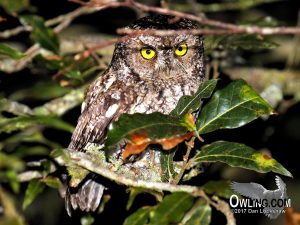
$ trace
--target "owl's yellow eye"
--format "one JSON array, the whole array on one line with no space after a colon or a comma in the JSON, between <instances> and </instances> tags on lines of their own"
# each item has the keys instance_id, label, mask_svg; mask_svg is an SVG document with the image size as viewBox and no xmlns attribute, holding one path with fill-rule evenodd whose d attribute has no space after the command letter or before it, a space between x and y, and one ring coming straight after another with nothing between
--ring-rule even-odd
<instances>
[{"instance_id":1,"label":"owl's yellow eye","mask_svg":"<svg viewBox=\"0 0 300 225\"><path fill-rule=\"evenodd\" d=\"M185 55L186 54L188 49L187 44L183 43L180 44L180 45L176 47L175 51L175 55L180 57Z\"/></svg>"},{"instance_id":2,"label":"owl's yellow eye","mask_svg":"<svg viewBox=\"0 0 300 225\"><path fill-rule=\"evenodd\" d=\"M150 48L142 48L141 50L141 54L143 58L149 60L155 57L156 53L155 50L154 50Z\"/></svg>"}]
</instances>

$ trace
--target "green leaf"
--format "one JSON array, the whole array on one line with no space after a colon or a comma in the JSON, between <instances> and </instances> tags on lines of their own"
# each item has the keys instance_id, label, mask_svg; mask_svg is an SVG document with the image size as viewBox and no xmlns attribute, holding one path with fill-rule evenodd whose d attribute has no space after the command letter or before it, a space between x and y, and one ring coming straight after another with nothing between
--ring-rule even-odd
<instances>
[{"instance_id":1,"label":"green leaf","mask_svg":"<svg viewBox=\"0 0 300 225\"><path fill-rule=\"evenodd\" d=\"M51 100L51 99L60 97L66 94L72 90L71 88L67 87L62 87L55 81L51 81L47 80L46 82L37 82L34 84L29 88L21 89L16 91L9 96L9 100L10 99L17 101L27 98L42 100Z\"/></svg>"},{"instance_id":2,"label":"green leaf","mask_svg":"<svg viewBox=\"0 0 300 225\"><path fill-rule=\"evenodd\" d=\"M43 125L62 130L69 132L73 132L74 128L73 126L65 122L59 118L58 117L44 116L18 116L20 117L10 118L1 118L0 116L0 133L4 133L2 132L9 133L18 130L26 129L26 128L38 125Z\"/></svg>"},{"instance_id":3,"label":"green leaf","mask_svg":"<svg viewBox=\"0 0 300 225\"><path fill-rule=\"evenodd\" d=\"M126 207L126 208L128 211L131 207L137 195L142 194L140 193L144 193L144 189L142 188L130 188L130 192Z\"/></svg>"},{"instance_id":4,"label":"green leaf","mask_svg":"<svg viewBox=\"0 0 300 225\"><path fill-rule=\"evenodd\" d=\"M150 212L152 208L150 207L144 207L139 209L128 217L126 219L123 224L124 225L143 225L147 224L148 219L149 215Z\"/></svg>"},{"instance_id":5,"label":"green leaf","mask_svg":"<svg viewBox=\"0 0 300 225\"><path fill-rule=\"evenodd\" d=\"M46 185L36 179L32 180L29 183L25 193L25 196L22 207L25 209L32 203L39 193L40 193L44 190L45 186Z\"/></svg>"},{"instance_id":6,"label":"green leaf","mask_svg":"<svg viewBox=\"0 0 300 225\"><path fill-rule=\"evenodd\" d=\"M60 181L57 177L48 176L44 178L41 181L44 183L48 186L52 188L57 189L60 187L62 187L62 185Z\"/></svg>"},{"instance_id":7,"label":"green leaf","mask_svg":"<svg viewBox=\"0 0 300 225\"><path fill-rule=\"evenodd\" d=\"M190 218L187 220L188 221L182 224L186 225L209 225L211 221L211 207L205 201L201 200L200 201L200 205L198 205L192 212L188 212L191 213Z\"/></svg>"},{"instance_id":8,"label":"green leaf","mask_svg":"<svg viewBox=\"0 0 300 225\"><path fill-rule=\"evenodd\" d=\"M17 174L15 170L9 170L5 172L5 175L8 180L9 183L11 187L14 192L15 193L19 193L20 187L20 182L18 180Z\"/></svg>"},{"instance_id":9,"label":"green leaf","mask_svg":"<svg viewBox=\"0 0 300 225\"><path fill-rule=\"evenodd\" d=\"M161 202L163 198L163 194L162 192L158 192L150 189L141 188L137 188L131 187L130 190L130 194L127 203L126 208L128 211L131 207L137 195L142 194L150 194L155 197L157 201Z\"/></svg>"},{"instance_id":10,"label":"green leaf","mask_svg":"<svg viewBox=\"0 0 300 225\"><path fill-rule=\"evenodd\" d=\"M232 194L234 194L231 187L231 183L230 181L226 181L222 180L216 181L210 180L212 181L208 181L205 185L202 186L204 190L207 194L221 196L219 197L227 198L229 199Z\"/></svg>"},{"instance_id":11,"label":"green leaf","mask_svg":"<svg viewBox=\"0 0 300 225\"><path fill-rule=\"evenodd\" d=\"M72 70L71 70L65 73L64 75L69 78L74 80L83 81L82 75L79 69L74 69Z\"/></svg>"},{"instance_id":12,"label":"green leaf","mask_svg":"<svg viewBox=\"0 0 300 225\"><path fill-rule=\"evenodd\" d=\"M182 219L187 210L188 210L192 207L194 198L189 194L181 192L177 192L170 195L166 196L160 204L158 204L156 208L151 212L150 217L150 224L153 225L166 225L174 223L179 223Z\"/></svg>"},{"instance_id":13,"label":"green leaf","mask_svg":"<svg viewBox=\"0 0 300 225\"><path fill-rule=\"evenodd\" d=\"M241 80L237 80L232 82L224 88L215 92L209 102L205 105L201 111L196 124L199 134L207 133L218 129L231 128L235 128L240 127L252 121L260 116L265 115L269 115L272 113L272 109L270 105L253 90L245 81Z\"/></svg>"},{"instance_id":14,"label":"green leaf","mask_svg":"<svg viewBox=\"0 0 300 225\"><path fill-rule=\"evenodd\" d=\"M239 167L252 170L259 172L264 173L272 171L276 173L291 177L293 175L279 163L274 159L243 144L231 142L222 141L218 141L208 145L203 146L200 152L197 153L191 160L194 162L216 162L216 161L225 163L233 167Z\"/></svg>"},{"instance_id":15,"label":"green leaf","mask_svg":"<svg viewBox=\"0 0 300 225\"><path fill-rule=\"evenodd\" d=\"M176 107L171 113L171 115L183 116L189 112L192 112L198 110L201 104L201 99L210 97L217 84L217 80L215 79L211 79L213 80L209 80L202 82L194 96L183 96L180 98Z\"/></svg>"},{"instance_id":16,"label":"green leaf","mask_svg":"<svg viewBox=\"0 0 300 225\"><path fill-rule=\"evenodd\" d=\"M4 152L0 152L0 169L6 168L11 169L15 171L19 171L23 170L25 166L23 161L18 157L12 154L5 154Z\"/></svg>"},{"instance_id":17,"label":"green leaf","mask_svg":"<svg viewBox=\"0 0 300 225\"><path fill-rule=\"evenodd\" d=\"M163 114L156 112L149 114L142 114L138 113L134 114L125 114L121 115L117 121L113 123L111 129L108 131L106 143L105 142L106 148L109 148L120 142L123 138L124 139L130 140L132 135L142 135L146 138L151 140L167 138L180 134L184 134L187 132L187 128L182 125L179 118Z\"/></svg>"},{"instance_id":18,"label":"green leaf","mask_svg":"<svg viewBox=\"0 0 300 225\"><path fill-rule=\"evenodd\" d=\"M177 150L178 149L174 149L170 151L162 151L160 155L161 162L160 160L162 173L161 177L163 182L168 182L172 180L178 174L175 172L173 159Z\"/></svg>"},{"instance_id":19,"label":"green leaf","mask_svg":"<svg viewBox=\"0 0 300 225\"><path fill-rule=\"evenodd\" d=\"M31 34L30 36L32 40L40 44L42 47L55 53L58 53L59 49L59 40L57 36L53 30L45 25L43 18L35 15L23 15L25 16L21 16L21 23L22 23L26 26L31 26L32 28Z\"/></svg>"},{"instance_id":20,"label":"green leaf","mask_svg":"<svg viewBox=\"0 0 300 225\"><path fill-rule=\"evenodd\" d=\"M29 0L0 0L0 6L2 6L8 13L12 14L17 13L29 7Z\"/></svg>"},{"instance_id":21,"label":"green leaf","mask_svg":"<svg viewBox=\"0 0 300 225\"><path fill-rule=\"evenodd\" d=\"M5 44L0 43L0 55L4 55L9 57L13 59L20 59L24 57L25 55L21 52Z\"/></svg>"},{"instance_id":22,"label":"green leaf","mask_svg":"<svg viewBox=\"0 0 300 225\"><path fill-rule=\"evenodd\" d=\"M252 50L269 49L273 49L279 46L279 45L269 40L262 36L251 34L245 34L241 35L232 35L222 36L218 43L218 46L223 48L226 49L230 49L237 50L235 49Z\"/></svg>"},{"instance_id":23,"label":"green leaf","mask_svg":"<svg viewBox=\"0 0 300 225\"><path fill-rule=\"evenodd\" d=\"M82 225L92 225L93 224L95 220L93 216L89 215L86 215L80 218L82 219L80 220L81 224Z\"/></svg>"}]
</instances>

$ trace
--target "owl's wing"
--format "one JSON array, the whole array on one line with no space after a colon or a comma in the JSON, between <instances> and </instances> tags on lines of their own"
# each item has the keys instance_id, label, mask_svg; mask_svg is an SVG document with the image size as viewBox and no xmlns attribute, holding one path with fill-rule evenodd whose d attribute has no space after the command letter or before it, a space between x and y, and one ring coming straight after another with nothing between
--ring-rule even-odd
<instances>
[{"instance_id":1,"label":"owl's wing","mask_svg":"<svg viewBox=\"0 0 300 225\"><path fill-rule=\"evenodd\" d=\"M232 182L231 186L233 190L239 193L244 196L254 199L260 199L264 197L264 192L267 191L262 185L256 183L250 182L252 183L244 183Z\"/></svg>"},{"instance_id":2,"label":"owl's wing","mask_svg":"<svg viewBox=\"0 0 300 225\"><path fill-rule=\"evenodd\" d=\"M102 144L104 141L107 128L111 122L118 118L121 114L127 111L131 104L130 100L125 93L124 86L108 76L104 75L93 82L88 89L86 95L82 108L82 113L78 120L77 125L74 131L68 148L74 150L81 151L85 147L87 143L97 143Z\"/></svg>"}]
</instances>

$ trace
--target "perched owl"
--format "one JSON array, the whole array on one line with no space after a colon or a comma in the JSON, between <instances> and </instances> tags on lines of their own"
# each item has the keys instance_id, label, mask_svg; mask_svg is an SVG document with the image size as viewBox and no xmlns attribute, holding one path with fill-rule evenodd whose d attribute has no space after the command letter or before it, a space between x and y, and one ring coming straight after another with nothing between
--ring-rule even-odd
<instances>
[{"instance_id":1,"label":"perched owl","mask_svg":"<svg viewBox=\"0 0 300 225\"><path fill-rule=\"evenodd\" d=\"M143 34L137 36L128 38L128 40L116 44L111 63L106 72L92 83L88 88L85 99L82 105L82 111L68 148L74 150L82 151L88 143L104 144L105 139L108 127L114 121L123 113L145 113L160 112L168 115L175 107L180 97L184 95L193 95L204 78L204 58L203 37L189 34L179 34L168 36L158 36ZM104 187L100 184L93 180L86 180L76 190L68 189L66 197L66 207L69 214L72 208L79 208L86 211L92 211L96 210L100 202ZM138 20L127 28L139 30L152 29L164 30L193 29L198 28L195 23L186 19L179 19L169 16L158 15L153 17L145 17Z\"/></svg>"}]
</instances>

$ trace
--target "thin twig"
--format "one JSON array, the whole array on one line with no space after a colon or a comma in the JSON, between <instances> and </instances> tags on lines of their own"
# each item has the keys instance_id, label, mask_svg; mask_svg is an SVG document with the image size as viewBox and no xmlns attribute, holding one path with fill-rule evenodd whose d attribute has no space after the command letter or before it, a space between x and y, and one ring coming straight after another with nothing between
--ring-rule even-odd
<instances>
[{"instance_id":1,"label":"thin twig","mask_svg":"<svg viewBox=\"0 0 300 225\"><path fill-rule=\"evenodd\" d=\"M235 217L234 216L228 204L224 201L220 199L216 196L213 196L211 201L210 199L208 203L215 207L218 211L222 212L225 216L227 221L227 225L235 225L236 223Z\"/></svg>"},{"instance_id":2,"label":"thin twig","mask_svg":"<svg viewBox=\"0 0 300 225\"><path fill-rule=\"evenodd\" d=\"M58 23L60 23L53 29L55 33L59 33L64 29L69 26L70 23L76 18L81 15L91 13L97 10L94 8L95 9L88 7L79 7L79 8L71 12L48 21L48 25L50 25ZM31 62L34 57L40 53L41 48L38 44L33 44L30 48L29 47L25 53L26 57L13 63L11 67L10 68L5 70L5 72L10 73L18 71L26 67L27 64Z\"/></svg>"},{"instance_id":3,"label":"thin twig","mask_svg":"<svg viewBox=\"0 0 300 225\"><path fill-rule=\"evenodd\" d=\"M171 183L175 184L178 184L183 176L184 173L187 167L188 163L189 156L191 152L192 148L193 150L195 139L197 137L193 137L187 142L186 143L187 149L186 153L183 158L183 164L179 173L176 177L174 181Z\"/></svg>"},{"instance_id":4,"label":"thin twig","mask_svg":"<svg viewBox=\"0 0 300 225\"><path fill-rule=\"evenodd\" d=\"M90 14L98 10L94 7L90 7L82 6L73 11L63 15L58 16L49 20L45 21L45 25L50 27L58 24L61 23L61 25L56 28L59 31L68 26L71 21L78 17L82 15ZM6 39L19 34L23 32L28 32L32 30L33 29L29 26L18 26L18 27L0 32L0 39Z\"/></svg>"},{"instance_id":5,"label":"thin twig","mask_svg":"<svg viewBox=\"0 0 300 225\"><path fill-rule=\"evenodd\" d=\"M186 18L195 21L199 22L200 24L227 30L229 34L234 33L257 34L265 35L282 34L293 34L300 33L300 27L266 27L237 25L235 24L222 22L215 20L209 19L203 16L198 16L191 14L181 12L165 8L151 6L131 0L124 2L111 2L107 3L99 2L84 2L80 0L69 0L82 5L93 7L92 6L96 7L100 7L100 9L105 8L114 7L112 8L119 7L127 7L137 9L146 12L152 12L165 15L171 15L180 18Z\"/></svg>"}]
</instances>

